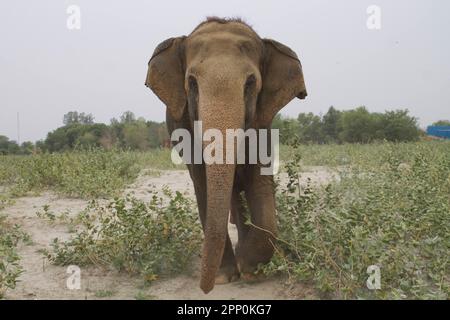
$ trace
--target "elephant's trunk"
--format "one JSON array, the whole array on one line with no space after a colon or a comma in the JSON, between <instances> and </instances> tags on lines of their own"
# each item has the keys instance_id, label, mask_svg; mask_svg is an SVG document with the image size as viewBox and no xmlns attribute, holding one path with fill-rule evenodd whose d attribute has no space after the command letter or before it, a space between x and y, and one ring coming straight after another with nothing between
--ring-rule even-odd
<instances>
[{"instance_id":1,"label":"elephant's trunk","mask_svg":"<svg viewBox=\"0 0 450 320\"><path fill-rule=\"evenodd\" d=\"M204 227L204 240L202 256L202 269L200 287L206 294L213 289L217 272L221 264L226 242L228 221L236 163L226 164L226 130L242 128L245 120L245 107L243 97L243 82L237 80L230 72L225 63L211 65L208 69L208 75L199 80L199 94L198 115L202 123L203 133L210 129L214 129L216 134L220 132L222 139L222 146L217 145L216 136L211 138L216 146L215 151L210 155L222 163L215 163L207 162L206 167L207 206ZM203 145L205 153L209 143L204 140Z\"/></svg>"},{"instance_id":2,"label":"elephant's trunk","mask_svg":"<svg viewBox=\"0 0 450 320\"><path fill-rule=\"evenodd\" d=\"M220 266L224 251L226 241L228 220L233 182L235 169L235 165L231 164L215 164L206 166L207 194L207 213L204 231L205 236L202 257L202 268L200 288L206 293L213 290L216 274Z\"/></svg>"}]
</instances>

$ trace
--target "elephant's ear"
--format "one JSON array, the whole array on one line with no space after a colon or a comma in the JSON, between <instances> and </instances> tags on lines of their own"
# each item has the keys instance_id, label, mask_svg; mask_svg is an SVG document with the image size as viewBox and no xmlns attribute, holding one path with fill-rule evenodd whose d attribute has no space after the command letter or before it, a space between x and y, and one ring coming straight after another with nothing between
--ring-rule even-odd
<instances>
[{"instance_id":1,"label":"elephant's ear","mask_svg":"<svg viewBox=\"0 0 450 320\"><path fill-rule=\"evenodd\" d=\"M257 116L259 126L269 128L274 117L278 112L283 107L296 97L303 100L307 95L301 64L295 52L288 47L274 40L268 39L263 39L265 47L263 73L263 82L261 91L258 98L258 107Z\"/></svg>"},{"instance_id":2,"label":"elephant's ear","mask_svg":"<svg viewBox=\"0 0 450 320\"><path fill-rule=\"evenodd\" d=\"M185 37L169 38L158 45L153 54L148 64L148 70L145 85L150 88L167 107L169 113L175 120L179 120L182 116L186 105L186 96L184 88L184 75L182 59L183 59L183 44Z\"/></svg>"}]
</instances>

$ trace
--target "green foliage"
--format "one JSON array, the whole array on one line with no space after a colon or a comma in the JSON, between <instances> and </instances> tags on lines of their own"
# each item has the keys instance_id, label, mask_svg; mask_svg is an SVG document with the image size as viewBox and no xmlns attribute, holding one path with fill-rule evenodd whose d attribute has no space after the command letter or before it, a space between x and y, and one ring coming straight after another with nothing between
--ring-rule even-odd
<instances>
[{"instance_id":1,"label":"green foliage","mask_svg":"<svg viewBox=\"0 0 450 320\"><path fill-rule=\"evenodd\" d=\"M379 113L371 113L364 107L360 107L352 110L344 111L339 111L330 106L327 113L322 117L309 113L300 113L296 119L288 118L282 118L279 114L275 117L272 128L280 129L280 142L283 144L292 145L300 143L305 144L316 143L314 144L335 143L370 143L383 140L399 142L418 141L421 132L418 126L416 118L409 116L408 111L404 110L388 111L383 114Z\"/></svg>"},{"instance_id":2,"label":"green foliage","mask_svg":"<svg viewBox=\"0 0 450 320\"><path fill-rule=\"evenodd\" d=\"M198 252L201 241L201 227L198 221L191 201L178 192L174 194L165 189L163 198L154 191L150 203L145 203L129 195L124 198L117 198L103 206L93 200L82 214L81 225L75 235L69 240L64 242L54 239L51 251L46 251L46 255L54 264L63 265L75 264L80 266L93 264L103 266L111 266L118 270L140 275L147 281L155 280L159 276L183 271L188 267L193 256Z\"/></svg>"},{"instance_id":3,"label":"green foliage","mask_svg":"<svg viewBox=\"0 0 450 320\"><path fill-rule=\"evenodd\" d=\"M113 150L94 149L54 154L40 154L29 156L1 156L0 161L0 185L7 186L10 193L15 196L19 196L31 191L41 191L45 189L52 189L67 196L89 198L104 197L118 194L123 187L137 177L140 169L138 153Z\"/></svg>"},{"instance_id":4,"label":"green foliage","mask_svg":"<svg viewBox=\"0 0 450 320\"><path fill-rule=\"evenodd\" d=\"M129 111L125 111L121 116L121 123L129 124L130 123L134 123L136 120L136 118L133 112Z\"/></svg>"},{"instance_id":5,"label":"green foliage","mask_svg":"<svg viewBox=\"0 0 450 320\"><path fill-rule=\"evenodd\" d=\"M126 150L137 150L144 151L157 148L166 148L170 146L169 138L165 124L138 118L130 111L126 111L121 115L120 120L113 118L109 125L101 123L94 123L94 117L90 114L80 113L76 111L71 111L64 115L63 126L48 133L46 139L37 141L35 145L30 142L25 142L20 145L4 136L0 136L0 154L29 154L43 152L62 152L82 148L101 147L107 149L118 148ZM418 128L416 118L409 116L407 110L389 111L383 114L377 113L370 113L363 107L347 111L339 111L331 106L328 111L323 117L309 113L300 113L297 118L283 118L280 114L273 119L272 127L280 130L280 143L291 145L301 143L305 144L316 143L366 143L380 140L395 141L416 141L422 133ZM437 123L446 123L444 120Z\"/></svg>"},{"instance_id":6,"label":"green foliage","mask_svg":"<svg viewBox=\"0 0 450 320\"><path fill-rule=\"evenodd\" d=\"M135 152L138 154L139 164L144 167L147 167L152 169L161 170L167 170L172 169L185 170L186 168L185 164L178 165L174 164L171 159L171 149L152 149L154 150L143 152Z\"/></svg>"},{"instance_id":7,"label":"green foliage","mask_svg":"<svg viewBox=\"0 0 450 320\"><path fill-rule=\"evenodd\" d=\"M378 130L383 132L383 136L382 138L388 141L393 141L397 142L402 141L418 141L421 132L417 128L417 122L416 118L410 117L407 110L398 110L396 111L388 111L382 116L381 121L380 127Z\"/></svg>"},{"instance_id":8,"label":"green foliage","mask_svg":"<svg viewBox=\"0 0 450 320\"><path fill-rule=\"evenodd\" d=\"M434 123L433 122L433 126L450 126L450 120L440 120Z\"/></svg>"},{"instance_id":9,"label":"green foliage","mask_svg":"<svg viewBox=\"0 0 450 320\"><path fill-rule=\"evenodd\" d=\"M364 107L360 107L356 109L344 112L340 120L342 129L339 133L339 140L351 143L357 143L355 142L366 143L383 139L383 134L379 130L382 116L379 114L372 114Z\"/></svg>"},{"instance_id":10,"label":"green foliage","mask_svg":"<svg viewBox=\"0 0 450 320\"><path fill-rule=\"evenodd\" d=\"M17 154L31 154L33 151L34 147L32 143L27 141L28 142L24 142L19 146L16 141L11 141L8 137L1 135L0 136L0 155Z\"/></svg>"},{"instance_id":11,"label":"green foliage","mask_svg":"<svg viewBox=\"0 0 450 320\"><path fill-rule=\"evenodd\" d=\"M274 118L272 124L272 129L278 129L280 133L280 143L284 145L293 145L298 143L298 139L299 125L296 119L290 118L285 118L280 115L282 114L277 114Z\"/></svg>"},{"instance_id":12,"label":"green foliage","mask_svg":"<svg viewBox=\"0 0 450 320\"><path fill-rule=\"evenodd\" d=\"M347 166L339 168L340 178L324 187L313 187L309 181L305 186L299 184L301 156L309 153L295 152L286 166L289 178L288 186L277 193L279 228L279 240L276 245L277 253L264 270L268 274L280 272L289 274L294 279L313 281L318 289L326 295L342 298L448 299L450 286L448 259L450 243L450 143L422 143L418 144L386 144L369 154L371 161L359 157L363 151L353 151ZM381 271L381 290L370 290L366 289L367 269L371 265L378 265ZM363 147L354 145L355 150ZM337 150L332 147L331 155Z\"/></svg>"},{"instance_id":13,"label":"green foliage","mask_svg":"<svg viewBox=\"0 0 450 320\"><path fill-rule=\"evenodd\" d=\"M141 120L130 123L126 123L123 127L123 141L126 146L134 150L145 150L149 148L149 136L147 126L145 121Z\"/></svg>"},{"instance_id":14,"label":"green foliage","mask_svg":"<svg viewBox=\"0 0 450 320\"><path fill-rule=\"evenodd\" d=\"M129 111L123 113L120 121L112 119L110 125L99 123L94 123L92 115L81 113L75 111L67 113L64 117L64 126L60 127L53 131L49 132L45 140L36 144L41 151L56 152L75 149L80 147L102 147L106 149L116 148L136 150L146 150L168 146L168 135L165 123L159 123L151 121L146 121L142 118L136 119L135 115Z\"/></svg>"},{"instance_id":15,"label":"green foliage","mask_svg":"<svg viewBox=\"0 0 450 320\"><path fill-rule=\"evenodd\" d=\"M100 298L108 298L114 296L115 292L110 290L99 290L95 292L95 297Z\"/></svg>"},{"instance_id":16,"label":"green foliage","mask_svg":"<svg viewBox=\"0 0 450 320\"><path fill-rule=\"evenodd\" d=\"M150 295L142 291L139 291L135 296L134 298L137 300L153 300L157 297L156 296Z\"/></svg>"},{"instance_id":17,"label":"green foliage","mask_svg":"<svg viewBox=\"0 0 450 320\"><path fill-rule=\"evenodd\" d=\"M13 226L7 223L4 216L0 216L0 299L2 299L7 289L14 289L18 280L17 279L23 271L19 263L20 258L16 250L17 245L21 241L29 241L29 236L20 230L18 225Z\"/></svg>"},{"instance_id":18,"label":"green foliage","mask_svg":"<svg viewBox=\"0 0 450 320\"><path fill-rule=\"evenodd\" d=\"M167 149L155 149L147 152L125 151L118 149L107 150L98 148L91 148L52 154L36 154L29 156L0 156L0 208L11 202L11 197L24 195L30 192L40 192L47 189L55 191L65 196L87 198L106 197L118 195L126 185L132 182L143 168L149 168L153 170L176 169L185 169L185 165L174 165L170 158L171 150Z\"/></svg>"},{"instance_id":19,"label":"green foliage","mask_svg":"<svg viewBox=\"0 0 450 320\"><path fill-rule=\"evenodd\" d=\"M103 124L88 124L72 123L59 128L49 133L43 145L45 151L52 152L70 150L79 147L98 147L102 146L102 138L109 134L109 129L107 125Z\"/></svg>"},{"instance_id":20,"label":"green foliage","mask_svg":"<svg viewBox=\"0 0 450 320\"><path fill-rule=\"evenodd\" d=\"M85 217L81 214L77 215L79 216L74 217L70 217L70 212L71 211L67 210L58 214L54 212L50 209L50 205L47 204L42 206L42 211L38 211L36 212L36 216L41 219L44 220L48 221L50 224L54 224L59 223L68 224L70 228L71 229L80 223L80 221Z\"/></svg>"},{"instance_id":21,"label":"green foliage","mask_svg":"<svg viewBox=\"0 0 450 320\"><path fill-rule=\"evenodd\" d=\"M298 151L302 156L301 164L305 166L325 166L338 169L344 166L353 165L373 167L380 164L380 155L388 153L394 146L400 148L403 152L404 161L411 162L417 148L426 148L438 153L447 152L448 144L444 141L422 141L414 143L399 143L377 142L370 144L352 144L304 145L289 146L285 145L280 145L280 157L283 163L293 158Z\"/></svg>"},{"instance_id":22,"label":"green foliage","mask_svg":"<svg viewBox=\"0 0 450 320\"><path fill-rule=\"evenodd\" d=\"M298 125L299 129L298 133L299 143L323 143L324 139L324 134L322 121L321 117L317 116L312 113L300 113L297 118Z\"/></svg>"},{"instance_id":23,"label":"green foliage","mask_svg":"<svg viewBox=\"0 0 450 320\"><path fill-rule=\"evenodd\" d=\"M342 130L342 124L340 121L342 113L343 112L336 110L332 105L322 119L323 125L323 134L325 135L326 141L324 142L333 143L339 143L339 134Z\"/></svg>"},{"instance_id":24,"label":"green foliage","mask_svg":"<svg viewBox=\"0 0 450 320\"><path fill-rule=\"evenodd\" d=\"M81 124L93 124L94 122L94 117L90 114L86 114L83 112L79 113L76 111L71 111L64 115L63 120L64 125Z\"/></svg>"}]
</instances>

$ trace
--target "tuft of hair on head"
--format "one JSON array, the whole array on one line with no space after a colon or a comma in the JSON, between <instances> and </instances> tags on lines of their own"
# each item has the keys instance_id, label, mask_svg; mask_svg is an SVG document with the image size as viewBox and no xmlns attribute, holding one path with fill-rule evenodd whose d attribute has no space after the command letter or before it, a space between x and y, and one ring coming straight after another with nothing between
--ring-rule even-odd
<instances>
[{"instance_id":1,"label":"tuft of hair on head","mask_svg":"<svg viewBox=\"0 0 450 320\"><path fill-rule=\"evenodd\" d=\"M222 24L233 23L238 23L242 24L246 26L256 33L252 26L250 25L244 20L240 17L229 17L223 18L216 16L207 16L205 20L200 23L193 31L194 32L202 26L208 23L214 22Z\"/></svg>"}]
</instances>

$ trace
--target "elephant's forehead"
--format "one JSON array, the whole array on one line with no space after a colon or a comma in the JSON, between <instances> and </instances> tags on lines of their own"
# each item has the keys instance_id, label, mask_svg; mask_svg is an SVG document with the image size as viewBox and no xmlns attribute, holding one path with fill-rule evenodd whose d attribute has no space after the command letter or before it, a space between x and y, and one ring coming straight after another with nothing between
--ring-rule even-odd
<instances>
[{"instance_id":1,"label":"elephant's forehead","mask_svg":"<svg viewBox=\"0 0 450 320\"><path fill-rule=\"evenodd\" d=\"M244 34L231 33L227 31L220 31L212 32L197 34L187 39L187 48L194 51L198 49L213 48L219 49L223 46L227 47L228 46L237 45L237 46L246 44L251 45L256 48L260 46L260 42Z\"/></svg>"},{"instance_id":2,"label":"elephant's forehead","mask_svg":"<svg viewBox=\"0 0 450 320\"><path fill-rule=\"evenodd\" d=\"M186 43L186 51L189 62L194 57L205 57L219 53L237 56L242 56L243 53L252 60L258 62L263 52L263 44L261 40L252 29L241 23L236 23L230 22L225 24L223 23L210 22L202 26L188 37Z\"/></svg>"},{"instance_id":3,"label":"elephant's forehead","mask_svg":"<svg viewBox=\"0 0 450 320\"><path fill-rule=\"evenodd\" d=\"M233 37L243 37L260 41L260 37L248 26L242 23L236 22L221 23L215 22L210 22L202 25L187 37L192 39L199 38L206 38L215 36L220 35L227 35L232 38Z\"/></svg>"}]
</instances>

